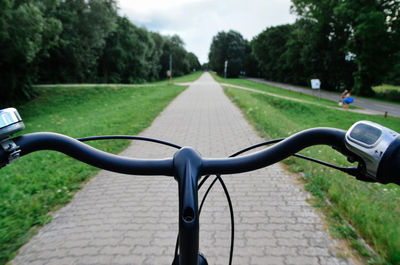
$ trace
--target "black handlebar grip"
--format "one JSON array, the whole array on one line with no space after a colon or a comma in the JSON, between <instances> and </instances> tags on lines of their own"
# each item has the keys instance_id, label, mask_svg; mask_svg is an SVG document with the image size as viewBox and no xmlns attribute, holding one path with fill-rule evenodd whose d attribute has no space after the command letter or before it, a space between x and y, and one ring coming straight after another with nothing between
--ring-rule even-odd
<instances>
[{"instance_id":1,"label":"black handlebar grip","mask_svg":"<svg viewBox=\"0 0 400 265\"><path fill-rule=\"evenodd\" d=\"M400 134L390 145L384 154L379 165L377 173L377 178L379 182L385 184L390 183L394 183L400 186Z\"/></svg>"},{"instance_id":2,"label":"black handlebar grip","mask_svg":"<svg viewBox=\"0 0 400 265\"><path fill-rule=\"evenodd\" d=\"M7 154L1 146L0 147L0 168L4 167L7 163L8 162L8 158Z\"/></svg>"}]
</instances>

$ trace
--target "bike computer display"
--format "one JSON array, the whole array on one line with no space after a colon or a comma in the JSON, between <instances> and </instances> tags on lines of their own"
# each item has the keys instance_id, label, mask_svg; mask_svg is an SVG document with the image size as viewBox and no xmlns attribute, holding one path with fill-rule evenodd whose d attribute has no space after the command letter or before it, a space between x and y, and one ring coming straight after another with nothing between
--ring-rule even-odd
<instances>
[{"instance_id":1,"label":"bike computer display","mask_svg":"<svg viewBox=\"0 0 400 265\"><path fill-rule=\"evenodd\" d=\"M358 123L351 131L349 135L349 139L359 143L367 147L370 147L374 145L382 135L382 130L368 124L362 123Z\"/></svg>"},{"instance_id":2,"label":"bike computer display","mask_svg":"<svg viewBox=\"0 0 400 265\"><path fill-rule=\"evenodd\" d=\"M350 128L346 134L345 141L346 147L351 151L361 157L365 163L367 176L376 179L378 168L383 155L389 146L395 139L399 134L394 131L387 128L378 124L368 121L359 121Z\"/></svg>"},{"instance_id":3,"label":"bike computer display","mask_svg":"<svg viewBox=\"0 0 400 265\"><path fill-rule=\"evenodd\" d=\"M15 108L8 108L6 109L0 110L0 140L1 140L8 137L13 134L22 130L25 128L24 124L18 112Z\"/></svg>"}]
</instances>

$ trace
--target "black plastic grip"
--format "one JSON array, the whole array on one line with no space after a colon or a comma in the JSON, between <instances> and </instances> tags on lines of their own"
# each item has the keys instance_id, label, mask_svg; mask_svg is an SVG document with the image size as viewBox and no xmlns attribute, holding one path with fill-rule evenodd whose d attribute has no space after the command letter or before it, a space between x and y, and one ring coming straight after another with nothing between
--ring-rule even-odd
<instances>
[{"instance_id":1,"label":"black plastic grip","mask_svg":"<svg viewBox=\"0 0 400 265\"><path fill-rule=\"evenodd\" d=\"M379 182L385 184L390 183L394 183L400 186L400 136L398 136L390 145L384 154L379 165L377 174L377 178Z\"/></svg>"}]
</instances>

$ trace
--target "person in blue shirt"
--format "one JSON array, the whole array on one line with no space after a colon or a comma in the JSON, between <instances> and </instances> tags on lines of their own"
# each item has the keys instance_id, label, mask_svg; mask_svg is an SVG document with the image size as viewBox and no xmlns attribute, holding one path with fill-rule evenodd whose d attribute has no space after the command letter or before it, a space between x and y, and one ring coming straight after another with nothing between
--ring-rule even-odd
<instances>
[{"instance_id":1,"label":"person in blue shirt","mask_svg":"<svg viewBox=\"0 0 400 265\"><path fill-rule=\"evenodd\" d=\"M350 104L354 102L354 99L351 95L351 94L350 90L345 90L342 94L343 103L344 103L343 107L345 108L349 108Z\"/></svg>"}]
</instances>

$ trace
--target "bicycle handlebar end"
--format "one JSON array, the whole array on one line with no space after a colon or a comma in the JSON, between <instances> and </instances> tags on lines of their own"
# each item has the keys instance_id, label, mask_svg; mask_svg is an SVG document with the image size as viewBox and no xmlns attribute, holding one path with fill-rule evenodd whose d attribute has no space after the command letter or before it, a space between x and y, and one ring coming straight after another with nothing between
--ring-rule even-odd
<instances>
[{"instance_id":1,"label":"bicycle handlebar end","mask_svg":"<svg viewBox=\"0 0 400 265\"><path fill-rule=\"evenodd\" d=\"M384 184L393 183L400 185L400 134L390 145L384 154L380 162L377 173L377 178L379 182Z\"/></svg>"},{"instance_id":2,"label":"bicycle handlebar end","mask_svg":"<svg viewBox=\"0 0 400 265\"><path fill-rule=\"evenodd\" d=\"M5 151L1 148L0 149L0 168L2 168L7 165L7 156Z\"/></svg>"}]
</instances>

